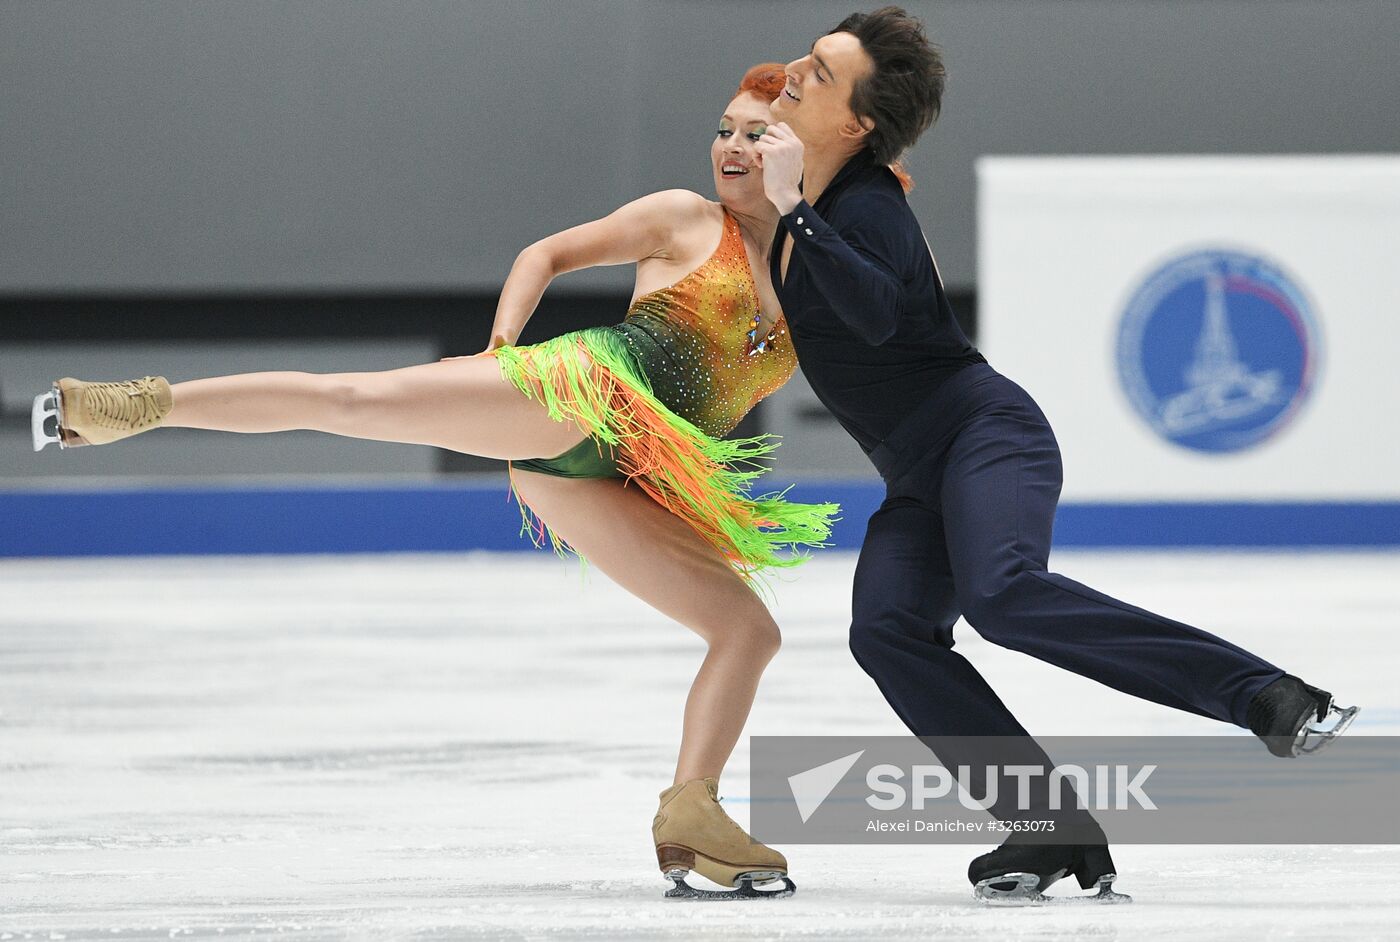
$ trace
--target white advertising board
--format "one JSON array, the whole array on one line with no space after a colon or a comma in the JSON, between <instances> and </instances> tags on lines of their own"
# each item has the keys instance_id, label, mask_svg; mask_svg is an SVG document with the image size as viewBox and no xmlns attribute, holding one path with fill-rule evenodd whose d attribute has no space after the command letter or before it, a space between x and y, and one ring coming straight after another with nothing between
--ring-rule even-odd
<instances>
[{"instance_id":1,"label":"white advertising board","mask_svg":"<svg viewBox=\"0 0 1400 942\"><path fill-rule=\"evenodd\" d=\"M988 157L979 162L979 345L994 367L1026 388L1042 406L1057 433L1065 464L1064 502L1167 501L1395 501L1400 492L1400 156L1282 157Z\"/></svg>"}]
</instances>

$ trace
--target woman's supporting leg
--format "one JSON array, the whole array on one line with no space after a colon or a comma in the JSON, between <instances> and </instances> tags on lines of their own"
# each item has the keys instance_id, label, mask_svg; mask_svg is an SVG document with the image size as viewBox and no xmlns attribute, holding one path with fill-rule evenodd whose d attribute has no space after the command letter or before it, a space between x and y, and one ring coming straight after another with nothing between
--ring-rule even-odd
<instances>
[{"instance_id":1,"label":"woman's supporting leg","mask_svg":"<svg viewBox=\"0 0 1400 942\"><path fill-rule=\"evenodd\" d=\"M556 533L624 589L699 634L710 648L692 685L685 707L683 736L674 782L720 776L748 717L761 674L778 649L781 635L766 607L720 555L691 528L636 488L616 479L568 479L517 470L514 476L517 491Z\"/></svg>"},{"instance_id":2,"label":"woman's supporting leg","mask_svg":"<svg viewBox=\"0 0 1400 942\"><path fill-rule=\"evenodd\" d=\"M578 444L585 436L573 423L550 420L542 404L527 397L503 377L495 358L480 355L379 372L320 374L293 372L263 372L196 380L172 385L173 406L164 425L253 433L308 429L356 438L429 445L480 456L502 459L555 456Z\"/></svg>"},{"instance_id":3,"label":"woman's supporting leg","mask_svg":"<svg viewBox=\"0 0 1400 942\"><path fill-rule=\"evenodd\" d=\"M553 530L625 589L699 634L710 647L688 697L676 782L719 776L746 722L761 673L778 649L780 634L765 606L715 549L686 524L641 492L617 479L568 479L517 471L516 488ZM358 438L431 445L476 455L506 459L560 455L584 439L583 432L571 423L550 420L543 406L525 396L502 376L495 358L476 356L382 372L331 374L276 372L237 375L179 383L172 387L173 406L165 425L252 433L309 429Z\"/></svg>"}]
</instances>

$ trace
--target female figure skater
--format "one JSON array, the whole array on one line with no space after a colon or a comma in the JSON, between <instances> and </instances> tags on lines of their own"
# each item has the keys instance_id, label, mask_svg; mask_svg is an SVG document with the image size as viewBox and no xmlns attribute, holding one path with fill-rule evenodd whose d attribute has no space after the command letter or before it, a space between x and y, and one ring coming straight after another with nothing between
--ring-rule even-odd
<instances>
[{"instance_id":1,"label":"female figure skater","mask_svg":"<svg viewBox=\"0 0 1400 942\"><path fill-rule=\"evenodd\" d=\"M689 191L668 190L637 199L604 218L553 235L521 251L503 286L488 348L478 355L382 372L319 375L295 372L255 373L169 384L161 376L111 384L62 379L35 401L35 447L104 444L161 426L257 433L307 428L357 438L430 445L512 462L512 487L537 537L578 551L620 585L704 638L709 649L689 692L674 782L662 792L653 830L661 870L676 883L667 895L739 898L791 894L784 855L753 841L718 805L716 783L748 716L761 673L779 647L779 629L749 583L762 569L799 562L776 552L785 547L822 545L837 507L746 497L746 485L760 473L751 463L775 447L763 438L720 441L752 407L787 381L797 364L764 260L779 218L765 195L756 147L784 81L781 64L751 68L723 116L710 152L718 204ZM634 297L623 324L576 331L530 347L513 345L552 279L566 271L629 262L637 264ZM706 894L683 882L690 869L736 890ZM781 878L782 890L752 889Z\"/></svg>"}]
</instances>

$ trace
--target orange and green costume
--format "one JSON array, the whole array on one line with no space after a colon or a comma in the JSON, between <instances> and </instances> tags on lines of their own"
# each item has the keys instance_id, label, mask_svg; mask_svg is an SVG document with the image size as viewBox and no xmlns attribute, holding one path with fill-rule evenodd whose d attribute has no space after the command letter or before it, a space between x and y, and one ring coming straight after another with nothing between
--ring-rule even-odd
<instances>
[{"instance_id":1,"label":"orange and green costume","mask_svg":"<svg viewBox=\"0 0 1400 942\"><path fill-rule=\"evenodd\" d=\"M525 394L545 404L552 419L576 422L591 437L559 457L512 462L512 468L569 477L623 477L689 524L748 579L767 568L794 565L804 557L784 550L825 545L837 505L789 503L781 493L750 497L749 486L764 470L758 462L776 448L775 435L723 440L755 404L785 383L797 366L783 318L763 331L758 296L737 221L726 211L720 246L704 264L674 284L636 299L622 324L571 332L538 344L501 347L492 352L506 377ZM521 501L525 524L538 543L547 537L557 549L567 548Z\"/></svg>"}]
</instances>

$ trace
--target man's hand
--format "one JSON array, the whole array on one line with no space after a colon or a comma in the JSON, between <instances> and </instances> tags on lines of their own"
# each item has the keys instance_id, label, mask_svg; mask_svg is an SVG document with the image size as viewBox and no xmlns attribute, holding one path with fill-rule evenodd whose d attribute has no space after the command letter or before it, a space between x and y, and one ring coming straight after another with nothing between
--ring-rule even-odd
<instances>
[{"instance_id":1,"label":"man's hand","mask_svg":"<svg viewBox=\"0 0 1400 942\"><path fill-rule=\"evenodd\" d=\"M779 122L768 125L756 145L764 175L763 183L766 196L782 215L788 214L803 199L799 184L803 174L804 148L802 142L786 123Z\"/></svg>"}]
</instances>

